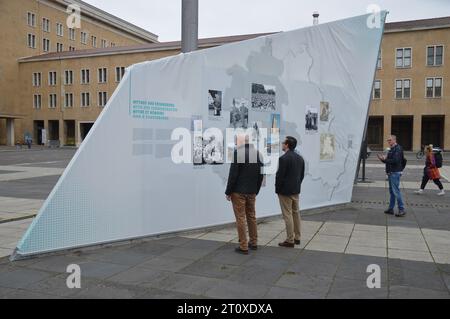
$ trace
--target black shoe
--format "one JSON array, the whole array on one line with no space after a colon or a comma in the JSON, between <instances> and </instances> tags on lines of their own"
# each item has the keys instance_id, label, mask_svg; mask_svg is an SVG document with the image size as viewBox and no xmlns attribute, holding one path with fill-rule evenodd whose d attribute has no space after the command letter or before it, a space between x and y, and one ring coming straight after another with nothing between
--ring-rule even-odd
<instances>
[{"instance_id":1,"label":"black shoe","mask_svg":"<svg viewBox=\"0 0 450 319\"><path fill-rule=\"evenodd\" d=\"M294 248L295 244L294 246L294 243L290 243L286 241L283 242L278 244L280 247Z\"/></svg>"},{"instance_id":2,"label":"black shoe","mask_svg":"<svg viewBox=\"0 0 450 319\"><path fill-rule=\"evenodd\" d=\"M294 240L294 244L296 245L300 245L300 240Z\"/></svg>"},{"instance_id":3,"label":"black shoe","mask_svg":"<svg viewBox=\"0 0 450 319\"><path fill-rule=\"evenodd\" d=\"M253 250L257 250L258 248L258 246L256 245L250 244L248 245L249 249Z\"/></svg>"},{"instance_id":4,"label":"black shoe","mask_svg":"<svg viewBox=\"0 0 450 319\"><path fill-rule=\"evenodd\" d=\"M236 247L235 250L235 252L246 255L250 254L249 253L249 251L247 250L243 250L239 247Z\"/></svg>"},{"instance_id":5,"label":"black shoe","mask_svg":"<svg viewBox=\"0 0 450 319\"><path fill-rule=\"evenodd\" d=\"M407 214L406 213L403 209L402 211L400 211L394 215L397 217L403 217Z\"/></svg>"},{"instance_id":6,"label":"black shoe","mask_svg":"<svg viewBox=\"0 0 450 319\"><path fill-rule=\"evenodd\" d=\"M391 209L387 209L389 210L384 211L385 214L394 215L394 211Z\"/></svg>"}]
</instances>

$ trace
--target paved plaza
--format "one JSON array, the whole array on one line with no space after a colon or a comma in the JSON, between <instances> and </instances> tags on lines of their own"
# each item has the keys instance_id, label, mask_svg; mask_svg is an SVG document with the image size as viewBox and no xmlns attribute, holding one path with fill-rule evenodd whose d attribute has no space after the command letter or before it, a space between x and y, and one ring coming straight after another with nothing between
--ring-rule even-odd
<instances>
[{"instance_id":1,"label":"paved plaza","mask_svg":"<svg viewBox=\"0 0 450 319\"><path fill-rule=\"evenodd\" d=\"M75 152L73 149L48 149L16 150L12 148L0 148L0 298L445 298L450 299L450 187L448 179L442 179L449 194L438 198L436 186L430 183L422 196L412 193L418 187L422 172L422 161L415 161L412 153L402 180L402 189L407 206L407 216L400 218L383 214L388 196L383 166L373 159L369 160L366 173L370 183L360 183L355 187L351 204L336 208L302 213L302 244L293 249L278 247L278 242L285 240L284 223L280 216L261 221L259 225L259 248L246 256L233 252L237 242L237 234L234 226L206 230L72 251L10 263L9 256ZM66 267L70 264L79 264L82 272L81 289L69 289L66 285ZM381 270L381 288L368 289L367 284L367 265L377 264ZM449 163L445 162L442 175L450 177Z\"/></svg>"}]
</instances>

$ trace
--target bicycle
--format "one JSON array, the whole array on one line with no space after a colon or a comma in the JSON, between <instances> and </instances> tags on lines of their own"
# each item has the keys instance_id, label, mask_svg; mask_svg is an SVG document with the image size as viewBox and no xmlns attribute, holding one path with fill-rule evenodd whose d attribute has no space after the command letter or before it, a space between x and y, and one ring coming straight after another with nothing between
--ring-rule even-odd
<instances>
[{"instance_id":1,"label":"bicycle","mask_svg":"<svg viewBox=\"0 0 450 319\"><path fill-rule=\"evenodd\" d=\"M423 144L421 148L421 149L416 155L417 159L421 159L423 158L425 154L424 150L425 146ZM433 148L433 152L434 154L438 153L442 153L443 151L443 149L437 146L436 146L434 147Z\"/></svg>"},{"instance_id":2,"label":"bicycle","mask_svg":"<svg viewBox=\"0 0 450 319\"><path fill-rule=\"evenodd\" d=\"M416 153L416 158L418 159L422 159L424 156L425 155L424 150L425 146L423 145L422 144L421 149L420 151Z\"/></svg>"}]
</instances>

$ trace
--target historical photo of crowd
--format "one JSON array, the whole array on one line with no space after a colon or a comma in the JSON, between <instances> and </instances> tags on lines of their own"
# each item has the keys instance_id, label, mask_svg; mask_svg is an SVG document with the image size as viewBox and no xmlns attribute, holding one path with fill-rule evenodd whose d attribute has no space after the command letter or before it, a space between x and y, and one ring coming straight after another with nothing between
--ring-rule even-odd
<instances>
[{"instance_id":1,"label":"historical photo of crowd","mask_svg":"<svg viewBox=\"0 0 450 319\"><path fill-rule=\"evenodd\" d=\"M247 129L248 125L248 120L249 108L248 110L249 103L247 99L243 98L234 98L232 103L232 107L230 113L230 126L235 129L238 128L242 128Z\"/></svg>"},{"instance_id":2,"label":"historical photo of crowd","mask_svg":"<svg viewBox=\"0 0 450 319\"><path fill-rule=\"evenodd\" d=\"M220 117L222 113L222 93L221 91L213 90L208 90L208 113L210 117Z\"/></svg>"},{"instance_id":3,"label":"historical photo of crowd","mask_svg":"<svg viewBox=\"0 0 450 319\"><path fill-rule=\"evenodd\" d=\"M323 122L328 122L330 113L330 109L329 102L320 102L320 121Z\"/></svg>"},{"instance_id":4,"label":"historical photo of crowd","mask_svg":"<svg viewBox=\"0 0 450 319\"><path fill-rule=\"evenodd\" d=\"M334 160L335 156L335 136L331 134L325 133L320 135L320 160L325 161L330 160Z\"/></svg>"},{"instance_id":5,"label":"historical photo of crowd","mask_svg":"<svg viewBox=\"0 0 450 319\"><path fill-rule=\"evenodd\" d=\"M307 106L305 114L305 125L306 133L316 133L318 130L318 114L317 109L309 106Z\"/></svg>"},{"instance_id":6,"label":"historical photo of crowd","mask_svg":"<svg viewBox=\"0 0 450 319\"><path fill-rule=\"evenodd\" d=\"M252 109L255 110L268 111L272 111L276 110L276 90L275 86L260 84L252 83Z\"/></svg>"}]
</instances>

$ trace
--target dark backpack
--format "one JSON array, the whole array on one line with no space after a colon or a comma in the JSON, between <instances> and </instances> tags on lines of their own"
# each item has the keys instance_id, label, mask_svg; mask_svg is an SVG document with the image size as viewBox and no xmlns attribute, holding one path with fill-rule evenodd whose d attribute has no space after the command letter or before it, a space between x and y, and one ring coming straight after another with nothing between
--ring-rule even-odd
<instances>
[{"instance_id":1,"label":"dark backpack","mask_svg":"<svg viewBox=\"0 0 450 319\"><path fill-rule=\"evenodd\" d=\"M443 157L441 152L436 152L434 156L435 156L435 165L437 168L441 168L443 163Z\"/></svg>"},{"instance_id":2,"label":"dark backpack","mask_svg":"<svg viewBox=\"0 0 450 319\"><path fill-rule=\"evenodd\" d=\"M402 152L402 159L401 163L402 167L402 171L404 170L407 164L407 160L404 156L403 150Z\"/></svg>"}]
</instances>

